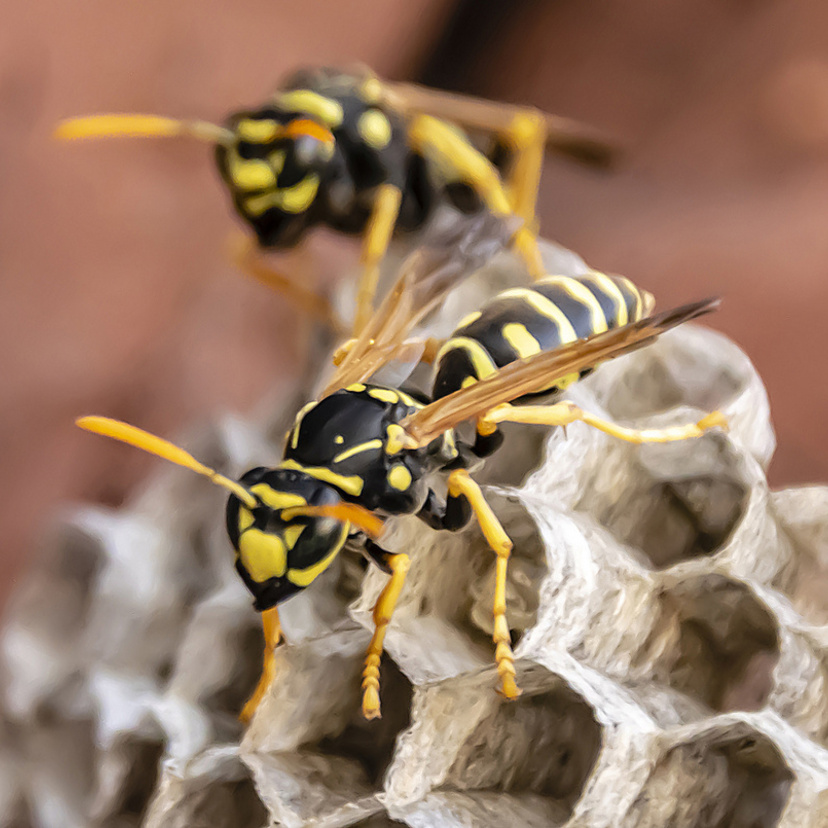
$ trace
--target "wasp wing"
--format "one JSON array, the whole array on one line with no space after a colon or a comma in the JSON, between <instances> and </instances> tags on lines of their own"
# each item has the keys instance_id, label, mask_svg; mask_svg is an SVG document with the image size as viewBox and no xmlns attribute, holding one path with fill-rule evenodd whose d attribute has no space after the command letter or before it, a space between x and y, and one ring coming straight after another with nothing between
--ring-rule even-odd
<instances>
[{"instance_id":1,"label":"wasp wing","mask_svg":"<svg viewBox=\"0 0 828 828\"><path fill-rule=\"evenodd\" d=\"M648 343L671 328L717 309L721 303L717 297L679 307L553 350L542 352L526 359L510 363L495 373L472 385L448 395L424 407L402 421L402 427L418 446L426 445L441 434L465 421L481 416L496 406L519 398L524 395L541 392L552 384L555 379L595 366L599 363L630 352Z\"/></svg>"},{"instance_id":2,"label":"wasp wing","mask_svg":"<svg viewBox=\"0 0 828 828\"><path fill-rule=\"evenodd\" d=\"M512 127L515 115L526 112L527 108L408 83L394 83L382 81L384 97L388 104L398 110L424 113L471 131L505 133ZM546 129L546 147L552 151L589 166L606 169L616 164L619 153L615 142L598 129L568 118L540 112Z\"/></svg>"},{"instance_id":3,"label":"wasp wing","mask_svg":"<svg viewBox=\"0 0 828 828\"><path fill-rule=\"evenodd\" d=\"M409 333L441 300L452 289L506 247L516 228L516 223L485 212L472 218L460 217L447 229L426 242L406 259L397 280L358 337L352 343L321 395L325 397L342 388L368 379L384 365L402 354L406 360L411 358L410 347L405 344Z\"/></svg>"}]
</instances>

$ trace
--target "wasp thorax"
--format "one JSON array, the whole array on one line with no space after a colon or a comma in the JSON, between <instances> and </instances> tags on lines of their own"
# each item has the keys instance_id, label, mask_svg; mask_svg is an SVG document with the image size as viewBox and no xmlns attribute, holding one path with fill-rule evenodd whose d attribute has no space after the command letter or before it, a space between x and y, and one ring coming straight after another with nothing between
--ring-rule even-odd
<instances>
[{"instance_id":1,"label":"wasp thorax","mask_svg":"<svg viewBox=\"0 0 828 828\"><path fill-rule=\"evenodd\" d=\"M351 531L350 523L335 518L301 514L302 507L334 506L341 500L335 489L297 470L256 468L244 474L240 481L256 498L259 505L250 509L232 494L227 503L227 530L236 552L236 568L255 599L257 610L269 609L307 586L332 563Z\"/></svg>"}]
</instances>

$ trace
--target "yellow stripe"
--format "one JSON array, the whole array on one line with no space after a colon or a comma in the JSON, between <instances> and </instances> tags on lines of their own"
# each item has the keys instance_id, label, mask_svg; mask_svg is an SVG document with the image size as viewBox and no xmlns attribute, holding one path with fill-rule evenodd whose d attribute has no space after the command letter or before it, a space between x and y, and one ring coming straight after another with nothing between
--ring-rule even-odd
<instances>
[{"instance_id":1,"label":"yellow stripe","mask_svg":"<svg viewBox=\"0 0 828 828\"><path fill-rule=\"evenodd\" d=\"M397 393L401 402L413 408L420 409L424 407L422 403L411 396L405 392L401 390L397 390L396 394Z\"/></svg>"},{"instance_id":2,"label":"yellow stripe","mask_svg":"<svg viewBox=\"0 0 828 828\"><path fill-rule=\"evenodd\" d=\"M623 294L613 279L605 274L598 271L590 271L587 275L593 278L606 296L616 304L617 326L621 327L627 324L628 318L626 303Z\"/></svg>"},{"instance_id":3,"label":"yellow stripe","mask_svg":"<svg viewBox=\"0 0 828 828\"><path fill-rule=\"evenodd\" d=\"M299 537L306 528L306 524L294 524L289 526L284 530L283 535L288 549L292 550L298 541Z\"/></svg>"},{"instance_id":4,"label":"yellow stripe","mask_svg":"<svg viewBox=\"0 0 828 828\"><path fill-rule=\"evenodd\" d=\"M309 585L316 577L328 567L341 549L350 530L350 524L346 522L343 525L343 530L337 543L330 553L318 562L304 569L297 569L291 568L287 573L287 579L296 586L305 587Z\"/></svg>"},{"instance_id":5,"label":"yellow stripe","mask_svg":"<svg viewBox=\"0 0 828 828\"><path fill-rule=\"evenodd\" d=\"M341 125L344 117L343 107L336 101L309 90L295 90L282 93L277 96L277 102L280 107L289 111L300 112L311 115L323 122L330 128L335 128Z\"/></svg>"},{"instance_id":6,"label":"yellow stripe","mask_svg":"<svg viewBox=\"0 0 828 828\"><path fill-rule=\"evenodd\" d=\"M346 476L337 474L329 469L322 467L306 467L292 460L283 460L279 467L281 468L303 472L309 476L321 481L328 483L355 497L361 495L365 482L358 476Z\"/></svg>"},{"instance_id":7,"label":"yellow stripe","mask_svg":"<svg viewBox=\"0 0 828 828\"><path fill-rule=\"evenodd\" d=\"M268 143L274 140L283 129L282 125L271 119L242 119L236 125L235 129L238 136L241 140L251 143Z\"/></svg>"},{"instance_id":8,"label":"yellow stripe","mask_svg":"<svg viewBox=\"0 0 828 828\"><path fill-rule=\"evenodd\" d=\"M284 577L287 565L287 555L284 541L277 535L264 532L258 529L249 529L239 538L239 551L242 564L252 579L257 583L261 583L273 577Z\"/></svg>"},{"instance_id":9,"label":"yellow stripe","mask_svg":"<svg viewBox=\"0 0 828 828\"><path fill-rule=\"evenodd\" d=\"M463 336L450 338L439 351L435 363L439 364L443 356L452 350L464 350L469 355L476 377L481 379L495 372L498 368L489 354L481 344L473 339Z\"/></svg>"},{"instance_id":10,"label":"yellow stripe","mask_svg":"<svg viewBox=\"0 0 828 828\"><path fill-rule=\"evenodd\" d=\"M503 337L517 354L521 358L525 358L540 352L541 348L540 344L537 339L531 335L524 325L519 323L508 323L502 327L501 333Z\"/></svg>"},{"instance_id":11,"label":"yellow stripe","mask_svg":"<svg viewBox=\"0 0 828 828\"><path fill-rule=\"evenodd\" d=\"M571 298L587 307L590 314L590 325L592 333L600 333L606 331L608 327L607 321L600 303L592 292L576 278L563 276L555 276L542 279L539 283L558 287L565 291Z\"/></svg>"},{"instance_id":12,"label":"yellow stripe","mask_svg":"<svg viewBox=\"0 0 828 828\"><path fill-rule=\"evenodd\" d=\"M300 430L302 421L305 415L317 405L316 401L311 401L301 408L295 418L291 435L290 444L293 449L297 448Z\"/></svg>"},{"instance_id":13,"label":"yellow stripe","mask_svg":"<svg viewBox=\"0 0 828 828\"><path fill-rule=\"evenodd\" d=\"M377 388L373 388L368 391L369 396L381 401L393 404L399 402L399 396L397 392L391 389Z\"/></svg>"},{"instance_id":14,"label":"yellow stripe","mask_svg":"<svg viewBox=\"0 0 828 828\"><path fill-rule=\"evenodd\" d=\"M392 423L387 426L386 431L386 435L385 452L390 455L394 455L402 451L406 434L405 430L398 424Z\"/></svg>"},{"instance_id":15,"label":"yellow stripe","mask_svg":"<svg viewBox=\"0 0 828 828\"><path fill-rule=\"evenodd\" d=\"M238 527L240 534L247 530L254 523L255 519L251 511L244 506L240 506L238 516Z\"/></svg>"},{"instance_id":16,"label":"yellow stripe","mask_svg":"<svg viewBox=\"0 0 828 828\"><path fill-rule=\"evenodd\" d=\"M336 455L333 460L333 463L337 464L357 454L377 449L381 449L383 445L383 441L380 439L375 439L355 446Z\"/></svg>"},{"instance_id":17,"label":"yellow stripe","mask_svg":"<svg viewBox=\"0 0 828 828\"><path fill-rule=\"evenodd\" d=\"M317 174L309 174L301 181L295 185L285 188L279 188L267 193L250 197L244 203L245 211L254 216L259 216L272 208L278 208L290 213L298 214L304 211L314 202L319 186L320 180Z\"/></svg>"},{"instance_id":18,"label":"yellow stripe","mask_svg":"<svg viewBox=\"0 0 828 828\"><path fill-rule=\"evenodd\" d=\"M636 299L636 303L633 318L629 321L636 321L644 317L646 308L645 303L645 292L641 290L631 281L627 278L619 275L617 278L624 286Z\"/></svg>"},{"instance_id":19,"label":"yellow stripe","mask_svg":"<svg viewBox=\"0 0 828 828\"><path fill-rule=\"evenodd\" d=\"M501 293L498 298L516 298L525 302L544 317L553 321L558 327L560 343L564 344L574 341L578 338L570 321L556 304L541 294L529 288L515 288Z\"/></svg>"},{"instance_id":20,"label":"yellow stripe","mask_svg":"<svg viewBox=\"0 0 828 828\"><path fill-rule=\"evenodd\" d=\"M470 313L462 319L456 327L456 331L457 330L461 329L471 324L481 317L482 313L480 310Z\"/></svg>"},{"instance_id":21,"label":"yellow stripe","mask_svg":"<svg viewBox=\"0 0 828 828\"><path fill-rule=\"evenodd\" d=\"M258 496L261 501L266 505L275 510L285 509L306 504L306 499L298 494L283 492L274 489L266 483L260 483L251 487L251 492Z\"/></svg>"},{"instance_id":22,"label":"yellow stripe","mask_svg":"<svg viewBox=\"0 0 828 828\"><path fill-rule=\"evenodd\" d=\"M228 162L228 173L237 188L244 191L259 190L275 187L277 182L276 175L271 167L266 161L259 159L242 159L234 149L230 149L227 154Z\"/></svg>"}]
</instances>

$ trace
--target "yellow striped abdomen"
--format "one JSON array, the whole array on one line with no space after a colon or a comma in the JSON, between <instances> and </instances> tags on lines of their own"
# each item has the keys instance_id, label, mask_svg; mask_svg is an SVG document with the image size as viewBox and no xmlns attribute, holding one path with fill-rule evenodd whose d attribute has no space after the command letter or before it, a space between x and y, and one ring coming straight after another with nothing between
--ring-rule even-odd
<instances>
[{"instance_id":1,"label":"yellow striped abdomen","mask_svg":"<svg viewBox=\"0 0 828 828\"><path fill-rule=\"evenodd\" d=\"M508 290L498 295L459 326L437 355L433 399L440 398L484 377L509 363L542 351L549 351L576 340L633 322L647 315L652 308L652 297L624 278L591 271L577 277L551 276L525 287ZM580 376L553 377L543 394L564 388Z\"/></svg>"}]
</instances>

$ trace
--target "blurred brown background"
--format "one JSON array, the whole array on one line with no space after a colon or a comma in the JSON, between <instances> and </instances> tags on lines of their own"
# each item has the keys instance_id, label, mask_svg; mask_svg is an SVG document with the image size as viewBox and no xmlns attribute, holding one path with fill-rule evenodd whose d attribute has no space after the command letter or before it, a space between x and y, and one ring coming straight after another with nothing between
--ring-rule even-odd
<instances>
[{"instance_id":1,"label":"blurred brown background","mask_svg":"<svg viewBox=\"0 0 828 828\"><path fill-rule=\"evenodd\" d=\"M601 0L558 1L404 0L203 3L150 0L137 5L90 0L74 4L36 2L7 8L0 38L0 315L3 403L0 407L2 567L5 594L34 550L46 517L61 500L87 498L116 502L153 460L80 433L71 424L76 415L95 411L129 419L164 435L219 410L247 410L290 371L299 349L295 314L280 298L236 274L225 256L225 237L237 225L215 175L209 149L184 141L117 142L62 146L49 139L60 117L106 110L145 111L218 120L237 106L261 101L284 72L301 65L365 62L387 78L412 79L542 108L589 122L621 137L628 150L623 167L608 176L551 159L545 172L540 209L543 234L577 250L595 267L626 274L657 294L661 306L711 293L724 294L727 304L714 323L748 351L768 384L780 446L770 476L775 485L828 479L828 445L821 429L828 407L823 371L828 328L823 320L828 281L828 9L816 0Z\"/></svg>"}]
</instances>

